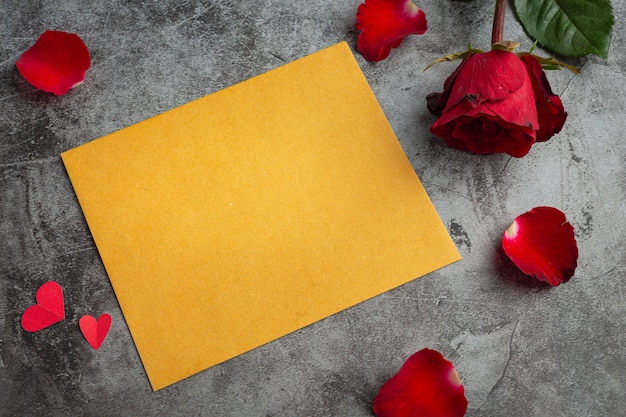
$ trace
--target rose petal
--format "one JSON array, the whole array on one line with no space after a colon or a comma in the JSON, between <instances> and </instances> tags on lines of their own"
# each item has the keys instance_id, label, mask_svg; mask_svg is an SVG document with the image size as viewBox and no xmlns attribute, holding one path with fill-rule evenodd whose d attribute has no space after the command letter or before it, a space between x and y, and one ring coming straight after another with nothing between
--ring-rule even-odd
<instances>
[{"instance_id":1,"label":"rose petal","mask_svg":"<svg viewBox=\"0 0 626 417\"><path fill-rule=\"evenodd\" d=\"M467 408L467 400L464 394L464 388L453 365L438 352L430 349L422 349L413 355L404 363L399 372L383 385L373 403L373 408L377 417L460 417L464 416Z\"/></svg>"},{"instance_id":2,"label":"rose petal","mask_svg":"<svg viewBox=\"0 0 626 417\"><path fill-rule=\"evenodd\" d=\"M399 46L404 38L411 34L423 34L427 29L427 23L424 12L417 7L411 0L367 0L357 8L357 16L356 28L361 31L357 41L357 48L368 61L379 61L385 59L389 54L392 48Z\"/></svg>"},{"instance_id":3,"label":"rose petal","mask_svg":"<svg viewBox=\"0 0 626 417\"><path fill-rule=\"evenodd\" d=\"M461 101L470 101L474 108L482 107L482 103L487 103L491 111L507 122L536 129L538 125L532 84L526 66L515 54L505 51L493 50L488 52L471 55L463 64L463 69L457 73L444 113Z\"/></svg>"},{"instance_id":4,"label":"rose petal","mask_svg":"<svg viewBox=\"0 0 626 417\"><path fill-rule=\"evenodd\" d=\"M19 72L30 84L44 91L53 93L57 95L61 95L83 82L85 73L90 66L91 61L87 47L77 35L65 32L48 30L42 34L34 45L22 54L16 63Z\"/></svg>"},{"instance_id":5,"label":"rose petal","mask_svg":"<svg viewBox=\"0 0 626 417\"><path fill-rule=\"evenodd\" d=\"M568 223L564 214L560 210L550 207L537 207L519 216L504 233L502 240L502 246L505 252L515 265L526 274L547 282L554 287L563 282L567 282L574 274L577 264L578 250L572 225Z\"/></svg>"},{"instance_id":6,"label":"rose petal","mask_svg":"<svg viewBox=\"0 0 626 417\"><path fill-rule=\"evenodd\" d=\"M536 141L541 142L546 141L561 130L566 120L567 116L560 98L552 92L549 82L538 60L531 56L525 55L520 57L523 62L527 66L533 87L537 108L539 123L539 128L536 134Z\"/></svg>"},{"instance_id":7,"label":"rose petal","mask_svg":"<svg viewBox=\"0 0 626 417\"><path fill-rule=\"evenodd\" d=\"M444 85L444 91L440 93L433 92L427 96L427 107L430 112L435 115L439 117L444 110L449 98L451 91L453 85L457 75L460 72L467 61L474 53L471 53L464 59L450 76L445 80Z\"/></svg>"}]
</instances>

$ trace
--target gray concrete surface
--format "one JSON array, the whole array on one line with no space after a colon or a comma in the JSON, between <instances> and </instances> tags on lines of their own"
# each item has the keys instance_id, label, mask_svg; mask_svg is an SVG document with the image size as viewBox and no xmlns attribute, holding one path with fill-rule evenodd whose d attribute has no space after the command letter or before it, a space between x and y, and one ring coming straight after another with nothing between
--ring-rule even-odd
<instances>
[{"instance_id":1,"label":"gray concrete surface","mask_svg":"<svg viewBox=\"0 0 626 417\"><path fill-rule=\"evenodd\" d=\"M441 64L423 73L424 67L436 58L468 45L487 48L493 1L420 0L431 27L425 35L408 38L386 61L374 64L357 59L464 259L457 263L155 393L150 386L59 156L63 151L343 40L356 47L355 14L359 1L302 1L268 0L234 2L203 0L188 1L72 0L61 1L5 0L0 4L0 220L0 416L372 416L371 403L380 385L414 352L426 346L439 350L458 367L469 401L468 416L623 416L626 409L626 250L625 92L626 78L626 2L614 0L616 23L608 62L591 56L567 61L582 67L579 75L563 71L548 74L555 93L560 94L570 116L562 132L521 160L502 155L476 156L447 148L427 130L434 120L425 107L425 95L438 90L456 64ZM572 281L552 289L524 277L504 256L499 245L501 234L515 216L541 204L563 209L575 228L580 250L579 266ZM20 77L13 63L48 28L78 33L89 47L93 62L84 84L61 98L35 90ZM65 290L67 319L43 332L27 333L20 327L20 315L33 301L34 292L46 280L57 280ZM107 340L97 352L89 347L77 328L80 315L110 312L114 323ZM526 51L531 43L508 10L505 38L519 40Z\"/></svg>"}]
</instances>

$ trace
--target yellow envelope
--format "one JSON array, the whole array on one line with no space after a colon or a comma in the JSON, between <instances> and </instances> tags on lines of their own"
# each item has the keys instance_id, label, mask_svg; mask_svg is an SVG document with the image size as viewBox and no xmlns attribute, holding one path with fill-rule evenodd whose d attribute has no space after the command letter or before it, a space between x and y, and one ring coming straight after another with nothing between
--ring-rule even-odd
<instances>
[{"instance_id":1,"label":"yellow envelope","mask_svg":"<svg viewBox=\"0 0 626 417\"><path fill-rule=\"evenodd\" d=\"M347 44L344 42L63 153L61 155L154 391L355 305L461 258L404 153Z\"/></svg>"}]
</instances>

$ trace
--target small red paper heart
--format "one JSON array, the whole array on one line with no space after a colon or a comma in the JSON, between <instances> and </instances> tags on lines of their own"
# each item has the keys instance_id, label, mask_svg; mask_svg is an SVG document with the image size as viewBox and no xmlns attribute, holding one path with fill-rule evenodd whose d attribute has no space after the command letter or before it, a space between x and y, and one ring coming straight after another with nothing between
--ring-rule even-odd
<instances>
[{"instance_id":1,"label":"small red paper heart","mask_svg":"<svg viewBox=\"0 0 626 417\"><path fill-rule=\"evenodd\" d=\"M36 294L36 298L37 304L26 309L22 316L21 322L24 329L29 332L36 332L52 325L64 319L65 317L63 294L61 287L58 283L51 281L42 285L38 290Z\"/></svg>"},{"instance_id":2,"label":"small red paper heart","mask_svg":"<svg viewBox=\"0 0 626 417\"><path fill-rule=\"evenodd\" d=\"M110 315L105 313L100 316L97 320L93 317L88 315L83 316L79 321L80 328L85 338L92 347L97 350L101 345L105 339L110 328L112 319Z\"/></svg>"}]
</instances>

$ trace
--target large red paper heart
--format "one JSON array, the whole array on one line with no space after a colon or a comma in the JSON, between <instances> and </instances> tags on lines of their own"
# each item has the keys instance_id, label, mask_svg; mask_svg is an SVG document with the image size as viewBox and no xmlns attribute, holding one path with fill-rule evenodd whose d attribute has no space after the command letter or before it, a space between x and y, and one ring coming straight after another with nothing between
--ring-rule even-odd
<instances>
[{"instance_id":1,"label":"large red paper heart","mask_svg":"<svg viewBox=\"0 0 626 417\"><path fill-rule=\"evenodd\" d=\"M36 298L37 304L26 309L22 316L21 324L25 331L36 332L60 321L65 318L63 293L59 284L51 281L42 285L38 290L36 294Z\"/></svg>"},{"instance_id":2,"label":"large red paper heart","mask_svg":"<svg viewBox=\"0 0 626 417\"><path fill-rule=\"evenodd\" d=\"M110 315L105 313L100 316L97 320L93 317L88 315L83 316L79 321L80 328L85 338L92 347L97 350L102 344L106 337L110 327L112 319Z\"/></svg>"}]
</instances>

